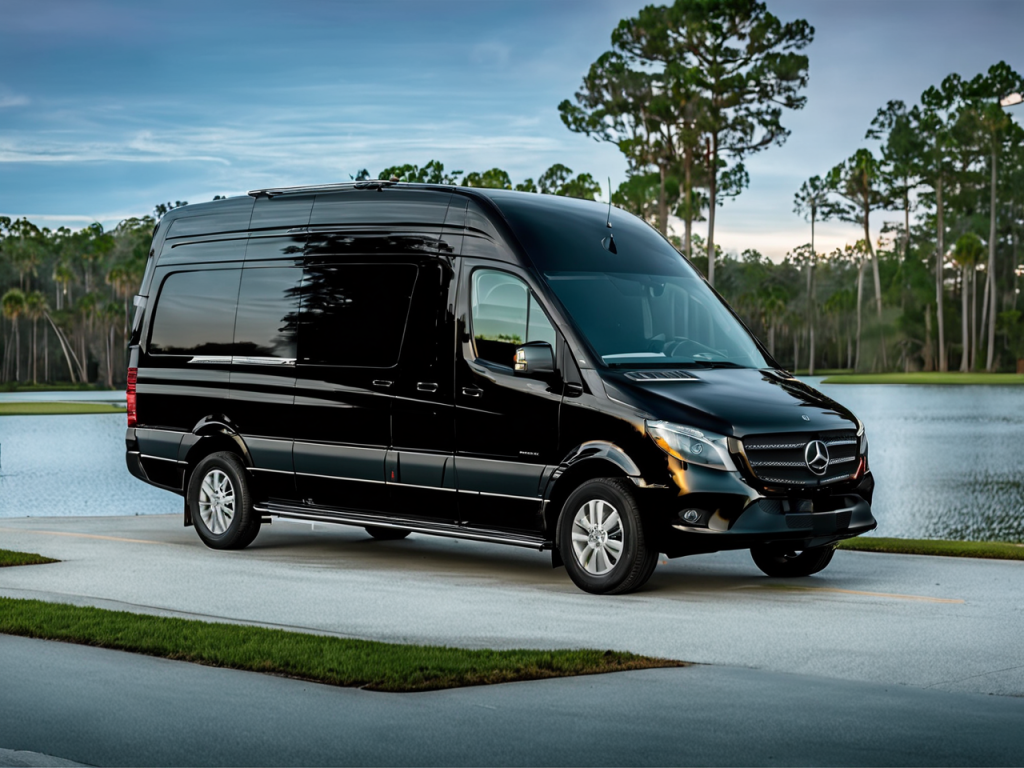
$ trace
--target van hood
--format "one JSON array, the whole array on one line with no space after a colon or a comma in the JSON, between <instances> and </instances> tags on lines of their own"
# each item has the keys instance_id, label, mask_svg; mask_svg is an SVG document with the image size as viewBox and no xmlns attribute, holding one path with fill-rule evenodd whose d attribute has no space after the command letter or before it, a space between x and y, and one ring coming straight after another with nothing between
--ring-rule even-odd
<instances>
[{"instance_id":1,"label":"van hood","mask_svg":"<svg viewBox=\"0 0 1024 768\"><path fill-rule=\"evenodd\" d=\"M650 418L678 423L735 437L761 433L800 432L857 428L858 420L848 409L798 379L790 378L771 370L724 368L720 369L687 369L684 375L693 377L682 381L652 379L639 381L632 379L629 372L600 372L609 398L634 406L647 413Z\"/></svg>"}]
</instances>

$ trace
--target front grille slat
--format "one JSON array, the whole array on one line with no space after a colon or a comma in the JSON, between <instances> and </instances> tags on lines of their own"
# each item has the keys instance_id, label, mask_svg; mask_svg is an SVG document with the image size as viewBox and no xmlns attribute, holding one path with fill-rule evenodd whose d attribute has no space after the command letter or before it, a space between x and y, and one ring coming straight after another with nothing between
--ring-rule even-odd
<instances>
[{"instance_id":1,"label":"front grille slat","mask_svg":"<svg viewBox=\"0 0 1024 768\"><path fill-rule=\"evenodd\" d=\"M786 487L814 488L851 479L855 474L846 468L858 459L858 441L854 430L834 430L836 431L778 434L750 435L742 440L743 448L755 477L765 484ZM806 464L804 453L807 444L815 440L823 441L828 451L829 462L823 475L816 475Z\"/></svg>"}]
</instances>

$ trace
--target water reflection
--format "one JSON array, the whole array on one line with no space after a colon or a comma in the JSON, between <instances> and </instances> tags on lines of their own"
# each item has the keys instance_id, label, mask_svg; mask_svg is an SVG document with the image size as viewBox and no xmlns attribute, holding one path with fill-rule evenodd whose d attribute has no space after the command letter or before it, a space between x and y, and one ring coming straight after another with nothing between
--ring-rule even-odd
<instances>
[{"instance_id":1,"label":"water reflection","mask_svg":"<svg viewBox=\"0 0 1024 768\"><path fill-rule=\"evenodd\" d=\"M181 498L146 485L129 474L125 465L124 452L125 414L37 416L0 416L0 517L129 515L180 513L182 506Z\"/></svg>"},{"instance_id":2,"label":"water reflection","mask_svg":"<svg viewBox=\"0 0 1024 768\"><path fill-rule=\"evenodd\" d=\"M942 386L820 385L816 388L850 408L867 425L871 464L877 484L873 510L880 526L873 535L912 538L1024 541L1024 460L1020 449L1024 428L1024 388L1008 386Z\"/></svg>"},{"instance_id":3,"label":"water reflection","mask_svg":"<svg viewBox=\"0 0 1024 768\"><path fill-rule=\"evenodd\" d=\"M1024 387L952 387L825 385L811 383L852 410L867 424L873 470L877 481L874 511L880 526L872 535L914 538L1024 541L1024 461L1020 447L1024 429ZM181 502L178 496L149 487L129 475L124 463L124 418L123 414L77 416L0 417L0 517L180 513Z\"/></svg>"}]
</instances>

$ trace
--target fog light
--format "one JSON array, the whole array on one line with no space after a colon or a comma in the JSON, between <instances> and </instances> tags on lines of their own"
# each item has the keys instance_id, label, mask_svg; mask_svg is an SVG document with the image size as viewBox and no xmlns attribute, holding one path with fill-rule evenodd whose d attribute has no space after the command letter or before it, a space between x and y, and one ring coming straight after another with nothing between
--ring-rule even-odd
<instances>
[{"instance_id":1,"label":"fog light","mask_svg":"<svg viewBox=\"0 0 1024 768\"><path fill-rule=\"evenodd\" d=\"M688 509L681 512L681 517L685 522L693 524L698 522L701 517L701 512L696 509Z\"/></svg>"}]
</instances>

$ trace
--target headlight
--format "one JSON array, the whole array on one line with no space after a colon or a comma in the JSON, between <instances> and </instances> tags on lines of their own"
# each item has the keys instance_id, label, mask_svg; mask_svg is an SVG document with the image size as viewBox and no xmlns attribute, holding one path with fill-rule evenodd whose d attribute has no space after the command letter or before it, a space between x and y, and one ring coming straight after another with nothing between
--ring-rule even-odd
<instances>
[{"instance_id":1,"label":"headlight","mask_svg":"<svg viewBox=\"0 0 1024 768\"><path fill-rule=\"evenodd\" d=\"M680 460L720 470L736 471L736 467L728 450L728 438L717 434L702 431L689 427L662 421L644 421L647 432L661 449L670 455Z\"/></svg>"}]
</instances>

